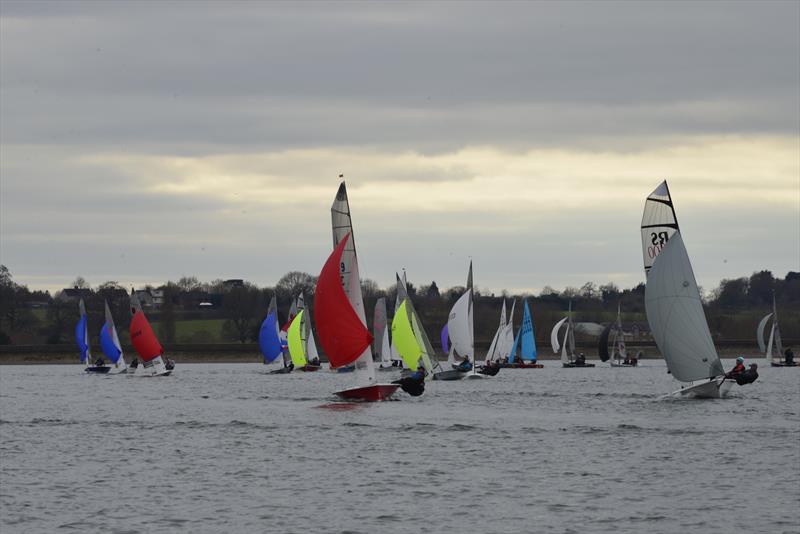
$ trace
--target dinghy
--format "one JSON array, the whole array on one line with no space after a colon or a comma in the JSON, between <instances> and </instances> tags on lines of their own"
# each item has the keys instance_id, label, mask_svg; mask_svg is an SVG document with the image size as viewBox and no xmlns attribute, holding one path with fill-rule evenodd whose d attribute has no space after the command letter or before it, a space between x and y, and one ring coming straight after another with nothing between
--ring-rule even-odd
<instances>
[{"instance_id":1,"label":"dinghy","mask_svg":"<svg viewBox=\"0 0 800 534\"><path fill-rule=\"evenodd\" d=\"M439 380L457 380L461 378L461 373L448 371L442 369L437 357L419 316L408 293L404 275L401 281L400 276L396 274L398 294L401 299L401 304L394 316L392 323L392 332L398 352L403 359L405 368L416 370L421 363L429 378Z\"/></svg>"},{"instance_id":2,"label":"dinghy","mask_svg":"<svg viewBox=\"0 0 800 534\"><path fill-rule=\"evenodd\" d=\"M777 311L774 292L773 293L773 311L762 318L757 328L757 338L759 349L774 368L775 367L795 366L798 364L794 361L788 362L785 359L779 327ZM764 336L765 328L771 317L772 321L767 344L765 343Z\"/></svg>"},{"instance_id":3,"label":"dinghy","mask_svg":"<svg viewBox=\"0 0 800 534\"><path fill-rule=\"evenodd\" d=\"M443 353L447 355L447 364L444 369L434 374L433 379L436 380L459 380L464 377L466 371L459 369L456 360L455 362L454 347L449 342L449 330L448 325L446 322L440 332L440 339L443 351Z\"/></svg>"},{"instance_id":4,"label":"dinghy","mask_svg":"<svg viewBox=\"0 0 800 534\"><path fill-rule=\"evenodd\" d=\"M537 362L537 351L531 313L529 307L527 299L524 299L524 305L523 320L519 331L514 339L512 347L508 356L508 362L502 366L518 369L526 369L543 368L543 364ZM511 318L513 322L513 305L512 307ZM517 358L517 352L519 349L519 361Z\"/></svg>"},{"instance_id":5,"label":"dinghy","mask_svg":"<svg viewBox=\"0 0 800 534\"><path fill-rule=\"evenodd\" d=\"M75 336L76 342L80 351L80 361L85 367L85 372L95 374L104 374L110 372L110 367L104 365L100 361L101 365L92 365L91 358L91 354L90 341L88 333L88 323L84 300L80 298L79 305L80 318L75 328Z\"/></svg>"},{"instance_id":6,"label":"dinghy","mask_svg":"<svg viewBox=\"0 0 800 534\"><path fill-rule=\"evenodd\" d=\"M386 297L380 297L377 301L374 311L373 320L373 334L375 345L375 350L378 356L379 371L390 371L398 369L392 365L391 354L391 349L389 339L386 305Z\"/></svg>"},{"instance_id":7,"label":"dinghy","mask_svg":"<svg viewBox=\"0 0 800 534\"><path fill-rule=\"evenodd\" d=\"M355 386L335 393L343 399L363 401L380 401L389 399L395 392L399 385L378 383L371 351L372 338L367 327L350 211L345 183L342 181L331 209L334 250L325 263L319 276L315 296L314 316L321 345L330 362L332 369L355 364Z\"/></svg>"},{"instance_id":8,"label":"dinghy","mask_svg":"<svg viewBox=\"0 0 800 534\"><path fill-rule=\"evenodd\" d=\"M277 306L276 297L273 295L269 304L267 316L262 323L259 332L259 347L263 357L263 363L268 364L273 363L278 357L283 355L283 351L278 329ZM286 360L283 360L284 366L278 369L271 371L271 374L286 374L291 372L292 368L286 365Z\"/></svg>"},{"instance_id":9,"label":"dinghy","mask_svg":"<svg viewBox=\"0 0 800 534\"><path fill-rule=\"evenodd\" d=\"M114 374L118 374L127 373L127 367L112 315L107 301L105 301L105 322L100 331L100 344L103 352L114 367L109 368L114 371Z\"/></svg>"},{"instance_id":10,"label":"dinghy","mask_svg":"<svg viewBox=\"0 0 800 534\"><path fill-rule=\"evenodd\" d=\"M304 295L301 292L296 301L297 314L292 321L289 327L287 341L288 341L289 351L295 369L307 372L317 371L320 369L319 358L313 334L310 323L310 318L306 312Z\"/></svg>"},{"instance_id":11,"label":"dinghy","mask_svg":"<svg viewBox=\"0 0 800 534\"><path fill-rule=\"evenodd\" d=\"M708 327L696 281L677 222L666 180L646 199L642 222L643 254L646 274L645 303L647 317L653 337L667 364L669 371L675 379L688 384L672 395L700 398L721 398L727 395L734 381L726 379Z\"/></svg>"},{"instance_id":12,"label":"dinghy","mask_svg":"<svg viewBox=\"0 0 800 534\"><path fill-rule=\"evenodd\" d=\"M639 363L636 358L628 356L624 338L624 333L622 327L620 306L618 304L618 312L616 322L609 325L604 329L599 338L598 351L601 361L605 362L609 361L611 367L634 367ZM608 350L610 345L611 351Z\"/></svg>"},{"instance_id":13,"label":"dinghy","mask_svg":"<svg viewBox=\"0 0 800 534\"><path fill-rule=\"evenodd\" d=\"M136 372L145 376L167 376L171 374L171 369L168 369L163 358L163 349L154 333L150 324L143 312L140 302L132 289L130 301L132 316L130 327L130 338L142 364L143 373Z\"/></svg>"},{"instance_id":14,"label":"dinghy","mask_svg":"<svg viewBox=\"0 0 800 534\"><path fill-rule=\"evenodd\" d=\"M408 371L408 369L405 365L404 361L399 352L393 339L392 340L390 346L390 353L389 358L391 361L393 367ZM396 295L394 307L394 314L396 315L397 311L400 306L402 298L401 297L401 291L399 288L400 281L398 280L396 287ZM407 282L405 270L403 270L402 281L404 288L407 287Z\"/></svg>"},{"instance_id":15,"label":"dinghy","mask_svg":"<svg viewBox=\"0 0 800 534\"><path fill-rule=\"evenodd\" d=\"M456 353L468 360L472 365L471 369L465 373L465 378L470 379L485 378L489 375L479 373L475 361L473 307L473 272L472 261L470 261L466 290L464 294L460 297L451 310L448 321L448 331L452 346Z\"/></svg>"},{"instance_id":16,"label":"dinghy","mask_svg":"<svg viewBox=\"0 0 800 534\"><path fill-rule=\"evenodd\" d=\"M562 367L567 368L574 368L595 367L595 364L586 362L582 353L576 356L575 349L575 340L574 336L575 328L572 318L571 302L570 301L568 315L557 323L551 332L551 343L554 353L558 354L560 351L561 357ZM559 341L558 333L562 326L565 325L563 339Z\"/></svg>"}]
</instances>

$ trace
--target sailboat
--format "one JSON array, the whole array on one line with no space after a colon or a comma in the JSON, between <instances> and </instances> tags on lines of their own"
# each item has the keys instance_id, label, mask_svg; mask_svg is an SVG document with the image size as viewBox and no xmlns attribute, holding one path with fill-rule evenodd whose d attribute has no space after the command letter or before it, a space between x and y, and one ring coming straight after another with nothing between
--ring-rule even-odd
<instances>
[{"instance_id":1,"label":"sailboat","mask_svg":"<svg viewBox=\"0 0 800 534\"><path fill-rule=\"evenodd\" d=\"M378 356L379 371L389 371L397 369L392 363L391 356L391 348L389 340L389 335L386 306L386 297L380 297L377 301L375 306L373 318L373 336L375 344L375 350Z\"/></svg>"},{"instance_id":2,"label":"sailboat","mask_svg":"<svg viewBox=\"0 0 800 534\"><path fill-rule=\"evenodd\" d=\"M502 365L505 367L528 369L543 368L543 364L537 362L537 350L534 333L532 318L527 299L525 299L523 305L524 310L522 323L519 331L514 339L512 347L508 355L508 363ZM518 349L520 358L518 362L517 358L517 353ZM513 307L512 305L511 319L513 320Z\"/></svg>"},{"instance_id":3,"label":"sailboat","mask_svg":"<svg viewBox=\"0 0 800 534\"><path fill-rule=\"evenodd\" d=\"M103 374L109 372L110 368L103 365L98 366L92 365L91 358L91 354L90 341L88 333L88 324L84 301L80 298L79 305L80 318L75 328L75 334L76 342L80 351L80 361L84 366L86 372Z\"/></svg>"},{"instance_id":4,"label":"sailboat","mask_svg":"<svg viewBox=\"0 0 800 534\"><path fill-rule=\"evenodd\" d=\"M127 367L112 315L107 301L105 301L105 322L100 331L99 335L101 348L106 356L113 365L113 369L116 374L127 373Z\"/></svg>"},{"instance_id":5,"label":"sailboat","mask_svg":"<svg viewBox=\"0 0 800 534\"><path fill-rule=\"evenodd\" d=\"M275 361L278 357L283 355L282 344L279 336L276 297L273 295L269 304L267 316L262 323L259 332L259 347L263 357L264 364L269 364ZM270 372L273 374L283 374L291 372L292 369L286 365L285 358L283 367Z\"/></svg>"},{"instance_id":6,"label":"sailboat","mask_svg":"<svg viewBox=\"0 0 800 534\"><path fill-rule=\"evenodd\" d=\"M454 351L472 364L471 368L464 377L470 379L487 378L487 375L479 373L475 361L474 339L473 270L472 261L470 261L466 290L454 305L451 310L448 321L448 332Z\"/></svg>"},{"instance_id":7,"label":"sailboat","mask_svg":"<svg viewBox=\"0 0 800 534\"><path fill-rule=\"evenodd\" d=\"M437 380L459 380L463 375L457 371L442 369L434 350L419 316L408 293L404 272L403 280L396 273L398 295L400 296L401 303L392 321L392 332L398 352L403 359L404 366L409 369L416 369L422 364L429 378Z\"/></svg>"},{"instance_id":8,"label":"sailboat","mask_svg":"<svg viewBox=\"0 0 800 534\"><path fill-rule=\"evenodd\" d=\"M773 293L773 311L762 318L756 330L758 344L760 350L770 362L772 367L797 366L796 362L792 360L788 362L784 359L784 352L779 327L777 311L774 292ZM765 328L771 317L772 323L767 343L765 343L764 336Z\"/></svg>"},{"instance_id":9,"label":"sailboat","mask_svg":"<svg viewBox=\"0 0 800 534\"><path fill-rule=\"evenodd\" d=\"M361 290L357 257L350 211L345 182L340 185L331 209L334 250L325 263L319 276L315 296L314 316L321 345L333 368L355 364L355 386L335 393L340 397L349 400L374 401L388 400L395 392L398 384L382 384L377 382L371 348L372 338L366 326L366 318Z\"/></svg>"},{"instance_id":10,"label":"sailboat","mask_svg":"<svg viewBox=\"0 0 800 534\"><path fill-rule=\"evenodd\" d=\"M576 357L575 350L576 346L574 336L575 326L572 320L572 310L570 301L568 315L556 324L551 332L551 343L554 353L561 353L561 360L563 368L596 367L594 363L586 363L582 353ZM566 322L563 338L559 342L558 332Z\"/></svg>"},{"instance_id":11,"label":"sailboat","mask_svg":"<svg viewBox=\"0 0 800 534\"><path fill-rule=\"evenodd\" d=\"M289 327L287 339L291 358L295 369L307 372L316 371L320 369L319 358L313 333L310 323L310 318L305 307L305 301L304 296L301 292L296 301L297 314L292 321Z\"/></svg>"},{"instance_id":12,"label":"sailboat","mask_svg":"<svg viewBox=\"0 0 800 534\"><path fill-rule=\"evenodd\" d=\"M141 304L132 289L130 301L132 317L130 328L130 335L131 341L143 364L144 376L167 376L171 374L171 369L168 369L162 357L163 353L163 349L155 335L149 322L143 312Z\"/></svg>"},{"instance_id":13,"label":"sailboat","mask_svg":"<svg viewBox=\"0 0 800 534\"><path fill-rule=\"evenodd\" d=\"M405 365L404 361L399 352L393 339L392 340L390 346L390 353L389 357L394 367L408 369ZM398 279L396 286L396 295L394 309L395 316L402 300L400 287L399 289L400 281ZM406 273L403 269L402 281L403 287L407 287Z\"/></svg>"},{"instance_id":14,"label":"sailboat","mask_svg":"<svg viewBox=\"0 0 800 534\"><path fill-rule=\"evenodd\" d=\"M599 338L598 351L601 361L605 362L609 361L611 367L632 367L636 366L638 362L636 358L628 357L627 351L624 339L624 334L622 326L620 306L618 304L618 312L616 322L610 324L604 329ZM609 353L609 346L613 347Z\"/></svg>"},{"instance_id":15,"label":"sailboat","mask_svg":"<svg viewBox=\"0 0 800 534\"><path fill-rule=\"evenodd\" d=\"M670 373L678 380L688 384L672 395L702 398L721 398L726 396L733 384L733 380L726 380L723 368L711 337L693 270L679 229L667 183L664 181L647 197L641 226L644 264L647 275L645 294L646 313L653 337L666 362Z\"/></svg>"}]
</instances>

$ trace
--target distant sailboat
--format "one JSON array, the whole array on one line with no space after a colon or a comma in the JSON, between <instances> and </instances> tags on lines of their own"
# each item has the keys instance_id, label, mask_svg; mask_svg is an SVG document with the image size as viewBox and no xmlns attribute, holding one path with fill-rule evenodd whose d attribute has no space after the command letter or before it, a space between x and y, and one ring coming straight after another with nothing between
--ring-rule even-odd
<instances>
[{"instance_id":1,"label":"distant sailboat","mask_svg":"<svg viewBox=\"0 0 800 534\"><path fill-rule=\"evenodd\" d=\"M557 323L551 332L551 343L554 353L561 353L562 368L574 368L595 367L594 363L586 363L585 358L582 353L576 356L576 347L574 334L575 330L575 326L572 320L572 310L570 301L568 315ZM559 341L558 333L561 328L566 322L563 338Z\"/></svg>"},{"instance_id":2,"label":"distant sailboat","mask_svg":"<svg viewBox=\"0 0 800 534\"><path fill-rule=\"evenodd\" d=\"M734 380L726 380L723 368L711 337L691 264L677 222L667 183L663 181L646 199L642 223L643 254L647 276L645 295L646 313L653 337L673 377L682 382L691 383L673 394L702 398L720 398L726 396Z\"/></svg>"},{"instance_id":3,"label":"distant sailboat","mask_svg":"<svg viewBox=\"0 0 800 534\"><path fill-rule=\"evenodd\" d=\"M406 368L404 361L399 352L393 339L392 340L390 346L390 353L389 358L391 361L393 366L400 368ZM394 309L395 316L402 301L401 293L403 293L399 287L400 281L398 279L396 286L396 295ZM407 287L406 273L403 271L402 280L403 288Z\"/></svg>"},{"instance_id":4,"label":"distant sailboat","mask_svg":"<svg viewBox=\"0 0 800 534\"><path fill-rule=\"evenodd\" d=\"M167 369L166 365L162 357L163 353L163 349L155 335L149 322L143 312L141 304L133 291L131 293L131 311L133 315L130 326L130 335L131 341L142 362L145 376L166 376L171 374L171 369Z\"/></svg>"},{"instance_id":5,"label":"distant sailboat","mask_svg":"<svg viewBox=\"0 0 800 534\"><path fill-rule=\"evenodd\" d=\"M103 365L98 366L92 365L91 358L90 338L88 332L88 323L84 300L80 298L79 305L80 318L75 328L75 336L76 342L80 351L80 361L84 366L87 373L106 373L111 369Z\"/></svg>"},{"instance_id":6,"label":"distant sailboat","mask_svg":"<svg viewBox=\"0 0 800 534\"><path fill-rule=\"evenodd\" d=\"M116 374L126 373L128 369L124 358L123 351L118 336L110 309L107 300L105 303L105 322L101 329L99 337L102 350L111 363Z\"/></svg>"},{"instance_id":7,"label":"distant sailboat","mask_svg":"<svg viewBox=\"0 0 800 534\"><path fill-rule=\"evenodd\" d=\"M403 280L396 274L398 293L401 299L401 303L392 321L392 332L398 352L403 359L405 368L417 369L421 362L430 379L445 380L456 380L461 378L461 373L448 371L442 369L434 350L419 316L408 293L404 274Z\"/></svg>"},{"instance_id":8,"label":"distant sailboat","mask_svg":"<svg viewBox=\"0 0 800 534\"><path fill-rule=\"evenodd\" d=\"M470 261L466 290L464 294L460 297L451 310L448 321L449 336L456 353L463 357L471 364L471 368L464 377L471 379L486 378L487 375L479 374L475 359L474 339L473 270L472 261Z\"/></svg>"},{"instance_id":9,"label":"distant sailboat","mask_svg":"<svg viewBox=\"0 0 800 534\"><path fill-rule=\"evenodd\" d=\"M278 357L283 355L283 350L278 328L277 307L276 297L273 294L268 309L267 316L262 323L259 332L259 345L263 358L264 364L269 364L275 361ZM271 372L279 375L291 372L291 368L286 365L286 361L284 359L282 368Z\"/></svg>"},{"instance_id":10,"label":"distant sailboat","mask_svg":"<svg viewBox=\"0 0 800 534\"><path fill-rule=\"evenodd\" d=\"M784 356L784 350L781 338L774 292L773 293L773 311L762 318L757 328L757 339L760 351L764 354L765 358L770 361L771 366L777 367L792 366L798 365L793 359L787 362ZM770 318L773 318L767 343L765 343L764 336L765 328Z\"/></svg>"},{"instance_id":11,"label":"distant sailboat","mask_svg":"<svg viewBox=\"0 0 800 534\"><path fill-rule=\"evenodd\" d=\"M287 337L290 355L295 369L308 372L312 371L316 371L320 369L319 358L313 333L310 323L310 317L305 308L305 301L304 296L301 292L296 301L297 314L292 321L289 327Z\"/></svg>"},{"instance_id":12,"label":"distant sailboat","mask_svg":"<svg viewBox=\"0 0 800 534\"><path fill-rule=\"evenodd\" d=\"M379 370L384 371L396 370L398 368L392 365L386 305L386 297L380 297L377 301L374 311L373 322L373 334L375 345L375 350L378 356Z\"/></svg>"},{"instance_id":13,"label":"distant sailboat","mask_svg":"<svg viewBox=\"0 0 800 534\"><path fill-rule=\"evenodd\" d=\"M513 344L508 356L508 364L503 366L514 368L544 368L543 364L537 362L538 355L537 350L531 313L527 299L524 299L524 307L523 320L520 329L514 339ZM513 320L513 305L512 307L511 319ZM517 360L517 353L518 349L520 358ZM513 329L512 321L508 322Z\"/></svg>"},{"instance_id":14,"label":"distant sailboat","mask_svg":"<svg viewBox=\"0 0 800 534\"><path fill-rule=\"evenodd\" d=\"M356 386L335 393L345 399L369 401L379 401L389 399L397 389L397 384L381 384L377 382L371 347L372 338L367 327L349 205L345 183L342 181L331 209L334 249L323 267L319 276L315 296L314 316L321 345L333 368L355 364Z\"/></svg>"},{"instance_id":15,"label":"distant sailboat","mask_svg":"<svg viewBox=\"0 0 800 534\"><path fill-rule=\"evenodd\" d=\"M601 361L605 362L609 360L612 367L634 367L638 363L637 359L628 356L624 338L624 332L622 326L620 306L618 304L618 312L616 322L609 325L603 330L599 338L598 351ZM611 346L611 352L609 352L609 346Z\"/></svg>"}]
</instances>

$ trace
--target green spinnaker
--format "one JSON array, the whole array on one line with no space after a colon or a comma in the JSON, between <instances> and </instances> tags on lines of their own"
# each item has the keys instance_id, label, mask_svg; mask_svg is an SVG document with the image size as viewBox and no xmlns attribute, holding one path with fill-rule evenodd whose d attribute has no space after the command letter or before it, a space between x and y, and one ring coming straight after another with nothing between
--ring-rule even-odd
<instances>
[{"instance_id":1,"label":"green spinnaker","mask_svg":"<svg viewBox=\"0 0 800 534\"><path fill-rule=\"evenodd\" d=\"M307 362L305 354L304 345L301 334L302 322L304 311L303 309L292 321L288 331L287 339L289 350L292 362L296 368L305 366Z\"/></svg>"},{"instance_id":2,"label":"green spinnaker","mask_svg":"<svg viewBox=\"0 0 800 534\"><path fill-rule=\"evenodd\" d=\"M392 331L394 343L406 366L411 369L416 369L422 351L410 322L405 299L396 312L392 322Z\"/></svg>"}]
</instances>

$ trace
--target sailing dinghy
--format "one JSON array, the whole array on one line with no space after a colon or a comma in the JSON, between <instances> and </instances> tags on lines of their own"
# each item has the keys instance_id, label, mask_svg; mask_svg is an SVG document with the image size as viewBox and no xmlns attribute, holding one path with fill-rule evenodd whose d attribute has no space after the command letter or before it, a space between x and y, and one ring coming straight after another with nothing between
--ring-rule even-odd
<instances>
[{"instance_id":1,"label":"sailing dinghy","mask_svg":"<svg viewBox=\"0 0 800 534\"><path fill-rule=\"evenodd\" d=\"M358 264L349 205L345 183L341 182L331 210L334 249L320 272L315 293L314 316L321 345L330 362L332 369L355 364L355 386L335 393L343 399L365 401L380 401L389 399L398 388L398 384L383 384L377 382L371 348L372 338L366 326L366 318L360 283Z\"/></svg>"},{"instance_id":2,"label":"sailing dinghy","mask_svg":"<svg viewBox=\"0 0 800 534\"><path fill-rule=\"evenodd\" d=\"M276 297L273 295L269 304L267 316L262 323L259 332L259 347L263 357L263 364L269 364L275 361L278 357L283 355L282 345L279 333ZM283 374L290 373L292 369L286 365L285 359L282 367L269 373L274 374Z\"/></svg>"},{"instance_id":3,"label":"sailing dinghy","mask_svg":"<svg viewBox=\"0 0 800 534\"><path fill-rule=\"evenodd\" d=\"M601 361L605 362L609 361L611 367L632 367L636 366L638 362L636 358L628 356L624 338L624 334L622 326L620 306L618 304L618 312L616 322L609 325L604 329L599 338L598 351ZM611 351L608 350L611 346Z\"/></svg>"},{"instance_id":4,"label":"sailing dinghy","mask_svg":"<svg viewBox=\"0 0 800 534\"><path fill-rule=\"evenodd\" d=\"M103 365L92 365L91 358L91 354L90 341L88 333L88 321L84 301L80 298L79 305L80 318L75 328L75 338L80 351L80 361L84 365L86 373L103 374L110 372L110 367Z\"/></svg>"},{"instance_id":5,"label":"sailing dinghy","mask_svg":"<svg viewBox=\"0 0 800 534\"><path fill-rule=\"evenodd\" d=\"M113 365L110 369L116 374L126 373L128 369L125 360L112 315L107 301L105 301L105 322L101 329L99 337L100 339L100 344L104 354Z\"/></svg>"},{"instance_id":6,"label":"sailing dinghy","mask_svg":"<svg viewBox=\"0 0 800 534\"><path fill-rule=\"evenodd\" d=\"M464 294L460 297L451 310L448 321L448 331L451 343L456 353L463 357L472 364L471 369L465 373L465 378L470 379L488 378L486 374L479 373L475 363L474 336L473 270L472 261L470 261L466 290Z\"/></svg>"},{"instance_id":7,"label":"sailing dinghy","mask_svg":"<svg viewBox=\"0 0 800 534\"><path fill-rule=\"evenodd\" d=\"M524 299L524 307L523 320L520 329L514 339L513 344L508 356L508 362L501 366L518 369L526 369L543 368L543 364L537 362L537 350L534 333L532 318L527 299ZM510 324L513 320L513 305L512 308L511 319ZM517 353L519 349L519 360L517 360Z\"/></svg>"},{"instance_id":8,"label":"sailing dinghy","mask_svg":"<svg viewBox=\"0 0 800 534\"><path fill-rule=\"evenodd\" d=\"M641 226L644 264L646 273L645 303L647 319L654 339L673 377L687 384L672 395L700 398L721 398L727 395L734 381L727 380L708 327L696 281L677 221L666 180L647 197Z\"/></svg>"},{"instance_id":9,"label":"sailing dinghy","mask_svg":"<svg viewBox=\"0 0 800 534\"><path fill-rule=\"evenodd\" d=\"M293 319L289 326L287 338L290 356L295 369L307 372L317 371L320 369L318 353L312 329L310 323L310 318L305 307L305 301L304 296L301 292L296 301L296 306L297 314Z\"/></svg>"},{"instance_id":10,"label":"sailing dinghy","mask_svg":"<svg viewBox=\"0 0 800 534\"><path fill-rule=\"evenodd\" d=\"M375 350L378 356L379 371L390 371L398 369L392 365L391 354L391 348L389 340L388 326L386 304L386 297L380 297L377 301L375 306L373 318L373 334L375 345Z\"/></svg>"},{"instance_id":11,"label":"sailing dinghy","mask_svg":"<svg viewBox=\"0 0 800 534\"><path fill-rule=\"evenodd\" d=\"M133 315L130 326L130 335L131 341L143 364L143 369L144 373L136 373L145 376L167 376L171 374L171 369L168 369L162 357L163 353L163 349L154 333L150 324L143 312L141 304L132 289L130 302L132 315Z\"/></svg>"},{"instance_id":12,"label":"sailing dinghy","mask_svg":"<svg viewBox=\"0 0 800 534\"><path fill-rule=\"evenodd\" d=\"M594 363L586 363L585 358L582 353L576 356L576 348L574 335L575 327L572 318L571 302L570 301L568 315L556 324L551 332L551 343L554 353L561 353L562 368L574 368L595 367ZM558 333L562 326L565 325L563 338L559 341Z\"/></svg>"},{"instance_id":13,"label":"sailing dinghy","mask_svg":"<svg viewBox=\"0 0 800 534\"><path fill-rule=\"evenodd\" d=\"M757 339L760 350L773 367L795 366L798 364L794 361L787 362L784 357L784 352L779 327L777 311L774 292L773 293L773 311L762 318L757 328ZM771 317L772 321L767 344L765 343L764 336L765 328Z\"/></svg>"}]
</instances>

